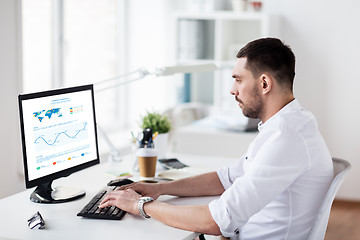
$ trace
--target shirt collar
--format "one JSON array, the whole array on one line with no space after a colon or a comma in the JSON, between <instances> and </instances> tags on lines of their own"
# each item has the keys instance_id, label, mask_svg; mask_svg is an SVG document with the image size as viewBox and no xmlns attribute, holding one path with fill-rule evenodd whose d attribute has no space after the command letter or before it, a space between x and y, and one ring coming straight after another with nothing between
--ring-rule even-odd
<instances>
[{"instance_id":1,"label":"shirt collar","mask_svg":"<svg viewBox=\"0 0 360 240\"><path fill-rule=\"evenodd\" d=\"M303 110L297 99L294 99L286 105L270 118L264 123L261 120L258 124L258 130L260 131L266 127L267 126L272 124L270 123L276 121L279 117L281 115L288 112Z\"/></svg>"}]
</instances>

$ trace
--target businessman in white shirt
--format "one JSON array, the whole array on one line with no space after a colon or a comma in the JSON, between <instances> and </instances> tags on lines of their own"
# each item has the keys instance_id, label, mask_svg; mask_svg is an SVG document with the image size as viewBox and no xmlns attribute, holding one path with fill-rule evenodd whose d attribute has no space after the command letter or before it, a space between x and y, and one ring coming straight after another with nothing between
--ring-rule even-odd
<instances>
[{"instance_id":1,"label":"businessman in white shirt","mask_svg":"<svg viewBox=\"0 0 360 240\"><path fill-rule=\"evenodd\" d=\"M306 239L321 203L333 179L333 168L331 156L318 129L315 117L309 112L303 109L293 94L293 84L295 73L295 56L289 47L276 38L264 38L250 42L238 52L236 65L233 71L234 82L230 93L234 96L245 116L260 119L258 136L249 146L247 151L234 165L225 167L217 171L176 181L156 184L136 183L125 186L109 194L102 203L101 207L114 205L131 213L151 217L174 227L207 234L220 235L234 239ZM175 206L155 200L162 194L181 196L194 196L219 195L220 197L207 205Z\"/></svg>"}]
</instances>

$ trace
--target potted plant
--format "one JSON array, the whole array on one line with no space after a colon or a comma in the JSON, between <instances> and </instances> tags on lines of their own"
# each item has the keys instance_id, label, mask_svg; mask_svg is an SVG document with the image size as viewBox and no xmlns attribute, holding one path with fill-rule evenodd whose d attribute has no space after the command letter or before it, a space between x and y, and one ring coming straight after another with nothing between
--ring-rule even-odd
<instances>
[{"instance_id":1,"label":"potted plant","mask_svg":"<svg viewBox=\"0 0 360 240\"><path fill-rule=\"evenodd\" d=\"M171 124L167 116L156 112L150 112L148 111L146 115L142 117L142 121L141 126L142 129L148 128L152 128L153 132L153 133L158 132L158 134L162 134L167 133L169 132L171 128Z\"/></svg>"},{"instance_id":2,"label":"potted plant","mask_svg":"<svg viewBox=\"0 0 360 240\"><path fill-rule=\"evenodd\" d=\"M155 148L157 149L158 153L158 159L165 158L166 153L167 149L167 145L169 136L169 132L171 128L171 123L167 116L163 114L161 114L157 112L152 112L148 111L146 115L142 117L141 125L141 129L152 128L154 134L156 131L159 135L155 137L154 142Z\"/></svg>"}]
</instances>

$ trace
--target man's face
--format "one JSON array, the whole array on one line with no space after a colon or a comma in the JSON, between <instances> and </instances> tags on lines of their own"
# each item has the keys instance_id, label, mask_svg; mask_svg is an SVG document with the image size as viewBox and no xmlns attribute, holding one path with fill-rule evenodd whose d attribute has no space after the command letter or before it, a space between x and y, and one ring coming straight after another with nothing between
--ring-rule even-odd
<instances>
[{"instance_id":1,"label":"man's face","mask_svg":"<svg viewBox=\"0 0 360 240\"><path fill-rule=\"evenodd\" d=\"M247 62L246 58L239 58L233 71L234 82L230 93L235 96L235 101L239 102L239 106L242 110L245 116L251 118L259 118L262 113L264 104L261 95L260 89L261 84L259 79L254 78L253 74L249 70L245 68Z\"/></svg>"}]
</instances>

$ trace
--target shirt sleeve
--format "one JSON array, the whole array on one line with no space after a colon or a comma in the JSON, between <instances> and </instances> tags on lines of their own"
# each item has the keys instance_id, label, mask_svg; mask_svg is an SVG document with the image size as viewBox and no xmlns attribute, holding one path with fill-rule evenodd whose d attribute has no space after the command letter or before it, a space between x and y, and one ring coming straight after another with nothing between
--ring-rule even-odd
<instances>
[{"instance_id":1,"label":"shirt sleeve","mask_svg":"<svg viewBox=\"0 0 360 240\"><path fill-rule=\"evenodd\" d=\"M244 173L243 168L243 164L245 157L246 156L242 156L235 164L226 167L220 168L218 171L217 169L217 174L225 190L229 188L232 185L236 178L237 178L243 175Z\"/></svg>"},{"instance_id":2,"label":"shirt sleeve","mask_svg":"<svg viewBox=\"0 0 360 240\"><path fill-rule=\"evenodd\" d=\"M251 216L258 212L288 188L295 180L299 176L309 167L309 163L305 144L299 135L289 132L278 132L267 139L255 153L253 156L248 156L244 161L244 166L247 165L243 175L235 179L231 186L227 188L220 198L210 202L209 207L211 213L214 220L218 225L223 235L229 237L234 235L238 230L238 228L245 224Z\"/></svg>"}]
</instances>

